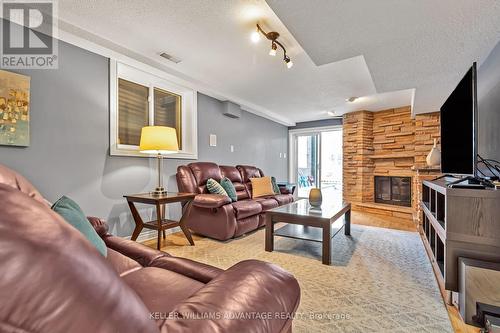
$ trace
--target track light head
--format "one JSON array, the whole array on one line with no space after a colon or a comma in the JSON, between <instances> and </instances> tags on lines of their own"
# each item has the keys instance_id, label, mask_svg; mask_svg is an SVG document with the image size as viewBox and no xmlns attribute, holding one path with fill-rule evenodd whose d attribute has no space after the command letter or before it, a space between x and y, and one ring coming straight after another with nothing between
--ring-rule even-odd
<instances>
[{"instance_id":1,"label":"track light head","mask_svg":"<svg viewBox=\"0 0 500 333\"><path fill-rule=\"evenodd\" d=\"M269 55L272 56L276 56L277 52L277 46L275 42L273 40L271 50L269 51Z\"/></svg>"}]
</instances>

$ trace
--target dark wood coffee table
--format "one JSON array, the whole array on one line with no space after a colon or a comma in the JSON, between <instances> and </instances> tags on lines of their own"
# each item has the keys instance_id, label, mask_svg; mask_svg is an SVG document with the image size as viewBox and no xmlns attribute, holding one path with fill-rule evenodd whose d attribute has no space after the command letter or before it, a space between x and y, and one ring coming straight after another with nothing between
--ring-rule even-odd
<instances>
[{"instance_id":1,"label":"dark wood coffee table","mask_svg":"<svg viewBox=\"0 0 500 333\"><path fill-rule=\"evenodd\" d=\"M331 239L343 228L346 235L350 235L351 215L351 204L345 201L333 202L324 202L321 209L316 209L311 206L307 199L300 199L292 203L266 211L266 231L265 250L270 252L274 250L274 236L286 237L313 241L322 243L322 263L326 265L330 265L331 257ZM274 231L275 224L281 222L287 223L286 225ZM344 214L346 218L341 218Z\"/></svg>"},{"instance_id":2,"label":"dark wood coffee table","mask_svg":"<svg viewBox=\"0 0 500 333\"><path fill-rule=\"evenodd\" d=\"M163 195L155 195L151 193L145 193L129 195L124 196L126 199L132 214L136 226L131 237L132 240L136 240L143 228L158 230L157 249L160 250L161 246L161 233L165 239L165 230L179 226L187 239L191 245L195 245L190 232L185 223L184 217L188 215L191 208L192 201L197 194L191 193L181 193L169 192ZM176 221L165 219L165 205L169 203L186 202L183 214L180 221ZM134 203L150 204L156 206L156 220L145 222L142 219Z\"/></svg>"}]
</instances>

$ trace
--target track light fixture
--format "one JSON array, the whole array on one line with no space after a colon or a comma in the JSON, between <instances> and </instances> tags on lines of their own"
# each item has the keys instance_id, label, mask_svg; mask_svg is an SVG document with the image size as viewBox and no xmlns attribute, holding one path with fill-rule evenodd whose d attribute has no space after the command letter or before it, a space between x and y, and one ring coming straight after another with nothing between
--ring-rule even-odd
<instances>
[{"instance_id":1,"label":"track light fixture","mask_svg":"<svg viewBox=\"0 0 500 333\"><path fill-rule=\"evenodd\" d=\"M264 35L267 39L271 41L271 48L269 52L269 56L276 56L277 52L277 45L283 50L283 60L287 67L290 68L294 65L290 58L286 53L286 50L283 44L282 44L277 40L280 36L278 32L270 31L272 32L266 32L256 23L256 30L251 35L251 40L255 43L260 42L260 34Z\"/></svg>"}]
</instances>

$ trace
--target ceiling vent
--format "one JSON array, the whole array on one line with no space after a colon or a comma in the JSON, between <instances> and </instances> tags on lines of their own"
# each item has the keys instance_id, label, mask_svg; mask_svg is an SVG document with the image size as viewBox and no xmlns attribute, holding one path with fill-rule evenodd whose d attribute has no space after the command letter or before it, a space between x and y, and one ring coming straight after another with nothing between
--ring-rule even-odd
<instances>
[{"instance_id":1,"label":"ceiling vent","mask_svg":"<svg viewBox=\"0 0 500 333\"><path fill-rule=\"evenodd\" d=\"M181 62L181 59L178 58L164 52L160 54L160 56L172 62L176 63L176 64Z\"/></svg>"},{"instance_id":2,"label":"ceiling vent","mask_svg":"<svg viewBox=\"0 0 500 333\"><path fill-rule=\"evenodd\" d=\"M241 107L238 105L232 102L228 101L224 101L223 103L222 101L223 109L222 113L226 116L232 118L240 118L241 116Z\"/></svg>"}]
</instances>

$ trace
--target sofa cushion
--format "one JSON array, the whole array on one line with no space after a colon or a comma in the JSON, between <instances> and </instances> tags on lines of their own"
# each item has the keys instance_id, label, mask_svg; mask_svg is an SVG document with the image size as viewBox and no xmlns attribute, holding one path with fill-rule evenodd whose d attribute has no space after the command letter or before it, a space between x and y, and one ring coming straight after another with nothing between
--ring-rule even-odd
<instances>
[{"instance_id":1,"label":"sofa cushion","mask_svg":"<svg viewBox=\"0 0 500 333\"><path fill-rule=\"evenodd\" d=\"M124 276L123 279L128 286L135 291L142 300L150 312L155 312L168 313L173 310L177 304L194 294L206 284L177 273L161 268L151 267L147 267L132 272Z\"/></svg>"},{"instance_id":2,"label":"sofa cushion","mask_svg":"<svg viewBox=\"0 0 500 333\"><path fill-rule=\"evenodd\" d=\"M212 194L216 194L229 197L227 193L220 183L212 178L209 178L207 181L206 185L208 192L210 192Z\"/></svg>"},{"instance_id":3,"label":"sofa cushion","mask_svg":"<svg viewBox=\"0 0 500 333\"><path fill-rule=\"evenodd\" d=\"M227 177L229 179L234 183L243 183L243 181L241 175L239 171L236 167L232 166L219 166L220 170L223 177Z\"/></svg>"},{"instance_id":4,"label":"sofa cushion","mask_svg":"<svg viewBox=\"0 0 500 333\"><path fill-rule=\"evenodd\" d=\"M243 200L232 203L233 208L237 219L241 219L258 214L262 211L262 206L257 202L253 200Z\"/></svg>"},{"instance_id":5,"label":"sofa cushion","mask_svg":"<svg viewBox=\"0 0 500 333\"><path fill-rule=\"evenodd\" d=\"M278 185L277 184L276 178L273 175L271 178L271 181L274 193L277 194L281 194L281 191Z\"/></svg>"},{"instance_id":6,"label":"sofa cushion","mask_svg":"<svg viewBox=\"0 0 500 333\"><path fill-rule=\"evenodd\" d=\"M235 167L239 170L239 171L242 177L243 183L247 183L250 182L250 178L254 178L263 177L264 175L260 169L256 167L252 166L244 165L239 165Z\"/></svg>"},{"instance_id":7,"label":"sofa cushion","mask_svg":"<svg viewBox=\"0 0 500 333\"><path fill-rule=\"evenodd\" d=\"M236 192L237 199L239 200L246 199L250 197L244 184L243 185L243 180L239 170L236 167L232 166L220 166L220 170L223 177L227 177L232 183L235 188Z\"/></svg>"},{"instance_id":8,"label":"sofa cushion","mask_svg":"<svg viewBox=\"0 0 500 333\"><path fill-rule=\"evenodd\" d=\"M262 198L252 199L257 202L262 206L262 210L265 211L274 208L278 207L279 205L276 199L272 198L273 197L270 197L266 198Z\"/></svg>"},{"instance_id":9,"label":"sofa cushion","mask_svg":"<svg viewBox=\"0 0 500 333\"><path fill-rule=\"evenodd\" d=\"M238 199L235 187L230 179L226 177L223 177L221 180L220 184L224 189L233 202L236 202Z\"/></svg>"},{"instance_id":10,"label":"sofa cushion","mask_svg":"<svg viewBox=\"0 0 500 333\"><path fill-rule=\"evenodd\" d=\"M255 178L250 178L252 187L252 198L265 197L263 196L275 195L272 184L271 179L270 177L259 177Z\"/></svg>"},{"instance_id":11,"label":"sofa cushion","mask_svg":"<svg viewBox=\"0 0 500 333\"><path fill-rule=\"evenodd\" d=\"M280 194L278 195L274 195L273 198L278 201L278 202L280 206L293 202L293 195L289 194Z\"/></svg>"},{"instance_id":12,"label":"sofa cushion","mask_svg":"<svg viewBox=\"0 0 500 333\"><path fill-rule=\"evenodd\" d=\"M249 193L247 190L247 189L244 184L240 183L233 183L233 184L235 187L236 192L238 200L249 199L250 197Z\"/></svg>"},{"instance_id":13,"label":"sofa cushion","mask_svg":"<svg viewBox=\"0 0 500 333\"><path fill-rule=\"evenodd\" d=\"M198 193L199 189L197 185L193 174L191 168L185 165L182 165L177 167L176 179L179 192L188 193Z\"/></svg>"},{"instance_id":14,"label":"sofa cushion","mask_svg":"<svg viewBox=\"0 0 500 333\"><path fill-rule=\"evenodd\" d=\"M103 240L97 233L77 203L71 199L65 196L63 196L50 208L63 217L66 221L80 232L91 244L95 246L98 251L105 257L107 253L107 248Z\"/></svg>"},{"instance_id":15,"label":"sofa cushion","mask_svg":"<svg viewBox=\"0 0 500 333\"><path fill-rule=\"evenodd\" d=\"M220 171L218 164L207 162L197 162L195 163L191 163L187 165L191 170L195 179L196 185L198 188L198 193L207 193L205 186L208 179L211 178L215 179L216 181L220 181L222 177Z\"/></svg>"}]
</instances>

